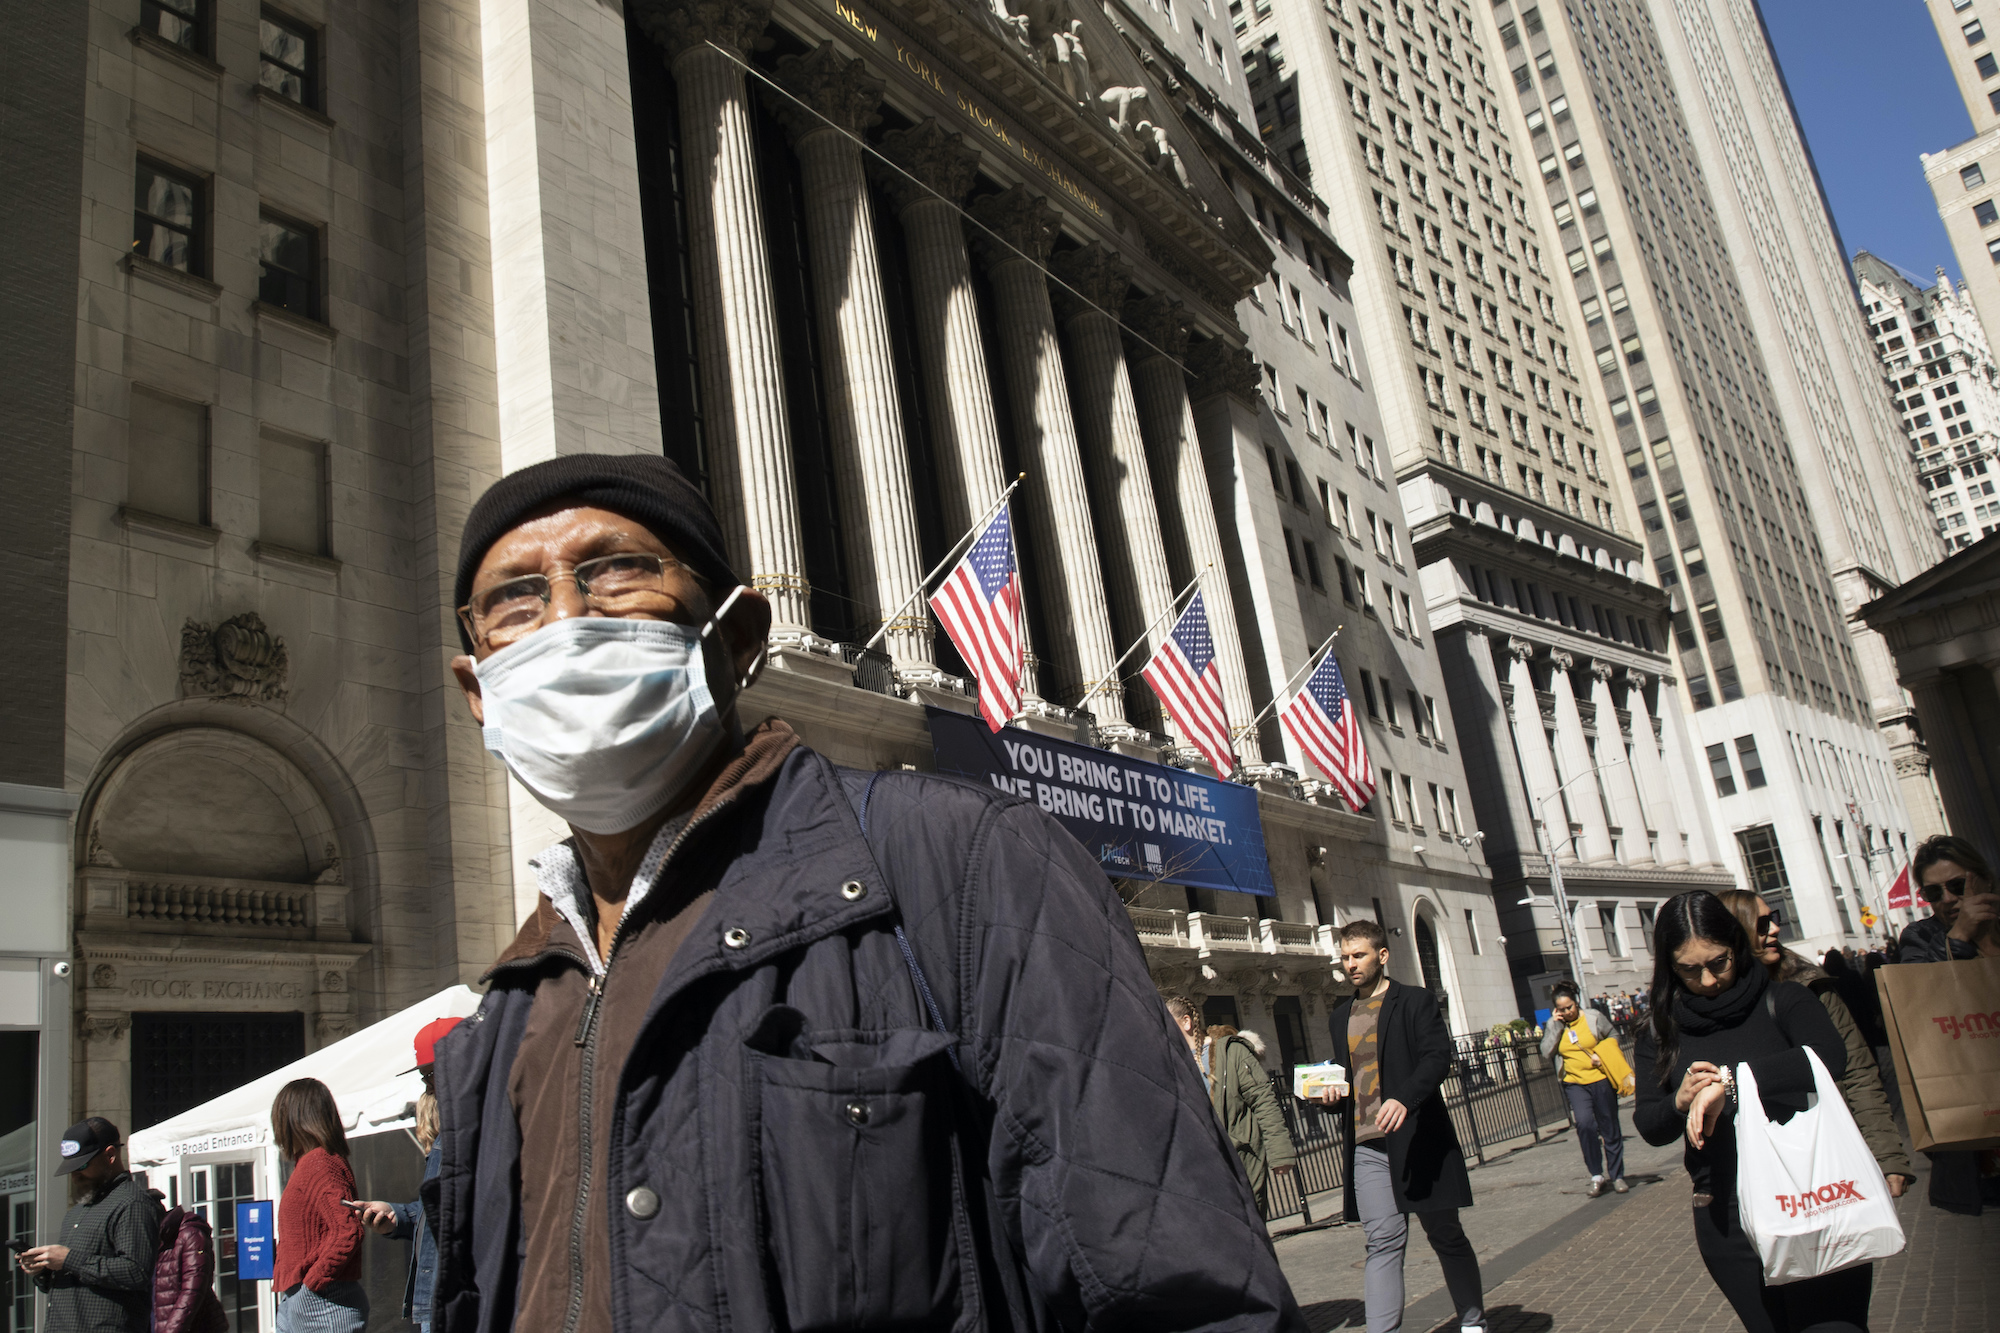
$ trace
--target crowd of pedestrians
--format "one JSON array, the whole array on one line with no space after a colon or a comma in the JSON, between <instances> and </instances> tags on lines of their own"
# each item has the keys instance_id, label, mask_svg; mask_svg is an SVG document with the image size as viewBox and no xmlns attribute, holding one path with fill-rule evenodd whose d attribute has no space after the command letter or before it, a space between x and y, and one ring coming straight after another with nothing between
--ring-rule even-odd
<instances>
[{"instance_id":1,"label":"crowd of pedestrians","mask_svg":"<svg viewBox=\"0 0 2000 1333\"><path fill-rule=\"evenodd\" d=\"M455 579L465 653L452 663L468 708L521 784L571 825L572 837L534 858L537 909L483 977L489 991L472 1019L435 1022L417 1035L419 1198L361 1201L334 1093L313 1078L287 1083L270 1108L271 1135L292 1166L279 1201L274 1285L279 1333L356 1333L371 1322L361 1271L366 1233L409 1244L401 1317L427 1333L733 1329L1304 1329L1262 1214L1298 1155L1257 1034L1208 1023L1184 995L1160 1000L1123 906L1091 855L1034 805L919 773L837 769L776 720L745 732L735 706L764 659L770 607L731 570L709 505L664 458L573 455L509 473L470 512ZM1778 909L1755 894L1693 891L1666 902L1656 918L1652 986L1637 996L1555 987L1539 1054L1557 1066L1594 1196L1628 1193L1620 1096L1647 1144L1684 1143L1693 1250L1751 1333L1866 1329L1870 1265L1773 1285L1738 1208L1740 1067L1772 1121L1806 1110L1823 1067L1896 1195L1917 1178L1897 1125L1869 959L1787 951ZM1338 1120L1343 1218L1366 1236L1361 1291L1369 1333L1401 1329L1411 1217L1436 1255L1462 1333L1487 1329L1482 1268L1460 1217L1475 1195L1444 1093L1457 1061L1437 995L1391 978L1389 936L1362 919L1337 932L1347 995L1331 1006L1327 1038L1346 1079L1320 1094ZM17 1263L49 1295L50 1329L220 1333L207 1224L134 1181L115 1126L93 1117L65 1135L61 1170L83 1188L53 1244L23 1249ZM1919 850L1912 872L1931 913L1899 941L1904 962L2000 954L1993 876L1971 845L1946 837ZM2000 1203L1990 1154L1935 1154L1930 1202L1963 1213Z\"/></svg>"}]
</instances>

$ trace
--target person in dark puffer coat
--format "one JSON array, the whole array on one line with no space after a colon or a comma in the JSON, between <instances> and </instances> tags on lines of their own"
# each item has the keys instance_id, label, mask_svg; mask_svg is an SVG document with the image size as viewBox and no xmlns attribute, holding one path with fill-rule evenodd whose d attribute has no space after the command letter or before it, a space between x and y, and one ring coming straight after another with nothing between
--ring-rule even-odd
<instances>
[{"instance_id":1,"label":"person in dark puffer coat","mask_svg":"<svg viewBox=\"0 0 2000 1333\"><path fill-rule=\"evenodd\" d=\"M1097 857L1035 804L923 772L844 770L806 746L785 722L737 711L767 647L772 607L729 568L720 529L701 494L663 457L567 455L509 473L468 514L456 592L468 654L452 663L474 715L527 789L570 824L573 836L536 856L537 908L493 967L480 1009L437 1044L440 1171L420 1192L439 1244L432 1313L440 1333L691 1333L886 1329L1300 1333L1305 1327L1241 1168L1163 1006L1126 910Z\"/></svg>"},{"instance_id":2,"label":"person in dark puffer coat","mask_svg":"<svg viewBox=\"0 0 2000 1333\"><path fill-rule=\"evenodd\" d=\"M159 1228L159 1247L153 1270L153 1333L226 1333L228 1320L214 1289L214 1242L209 1222L179 1205L166 1213Z\"/></svg>"}]
</instances>

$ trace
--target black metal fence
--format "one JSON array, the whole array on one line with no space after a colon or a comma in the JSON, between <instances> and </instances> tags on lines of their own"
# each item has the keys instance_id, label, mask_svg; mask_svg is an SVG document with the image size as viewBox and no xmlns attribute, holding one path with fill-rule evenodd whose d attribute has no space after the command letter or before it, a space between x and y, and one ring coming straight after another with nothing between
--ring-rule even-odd
<instances>
[{"instance_id":1,"label":"black metal fence","mask_svg":"<svg viewBox=\"0 0 2000 1333\"><path fill-rule=\"evenodd\" d=\"M1570 1116L1554 1064L1540 1054L1538 1041L1530 1037L1499 1044L1482 1035L1455 1038L1455 1066L1440 1089L1464 1150L1483 1163L1491 1152L1521 1139L1539 1141L1543 1134L1567 1123ZM1266 1220L1301 1214L1306 1223L1315 1221L1307 1198L1344 1186L1339 1108L1301 1102L1292 1095L1290 1072L1272 1074L1272 1083L1298 1155L1295 1172L1272 1177L1266 1202ZM1337 1215L1340 1205L1335 1201L1329 1210Z\"/></svg>"}]
</instances>

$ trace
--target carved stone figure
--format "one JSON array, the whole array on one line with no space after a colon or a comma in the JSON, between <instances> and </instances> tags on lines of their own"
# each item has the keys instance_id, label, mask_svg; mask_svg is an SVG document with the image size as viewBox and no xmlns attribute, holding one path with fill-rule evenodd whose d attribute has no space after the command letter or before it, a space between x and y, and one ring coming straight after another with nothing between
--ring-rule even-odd
<instances>
[{"instance_id":1,"label":"carved stone figure","mask_svg":"<svg viewBox=\"0 0 2000 1333\"><path fill-rule=\"evenodd\" d=\"M1099 103L1112 110L1107 119L1113 133L1122 136L1133 130L1131 103L1146 100L1147 92L1142 86L1121 86L1107 89L1098 96Z\"/></svg>"},{"instance_id":2,"label":"carved stone figure","mask_svg":"<svg viewBox=\"0 0 2000 1333\"><path fill-rule=\"evenodd\" d=\"M342 863L335 844L330 842L325 845L325 865L315 878L314 883L318 885L343 885L345 881Z\"/></svg>"},{"instance_id":3,"label":"carved stone figure","mask_svg":"<svg viewBox=\"0 0 2000 1333\"><path fill-rule=\"evenodd\" d=\"M236 700L281 703L285 700L288 656L283 640L270 633L256 612L244 612L211 629L205 623L188 620L183 626L179 667L180 688L184 696L215 696Z\"/></svg>"},{"instance_id":4,"label":"carved stone figure","mask_svg":"<svg viewBox=\"0 0 2000 1333\"><path fill-rule=\"evenodd\" d=\"M1135 127L1135 136L1141 141L1141 149L1151 164L1175 177L1183 190L1192 193L1193 187L1179 153L1171 144L1165 127L1143 119Z\"/></svg>"},{"instance_id":5,"label":"carved stone figure","mask_svg":"<svg viewBox=\"0 0 2000 1333\"><path fill-rule=\"evenodd\" d=\"M1034 45L1030 32L1030 19L1026 13L1018 14L1010 13L1005 0L989 0L992 15L998 24L1027 50L1033 51Z\"/></svg>"}]
</instances>

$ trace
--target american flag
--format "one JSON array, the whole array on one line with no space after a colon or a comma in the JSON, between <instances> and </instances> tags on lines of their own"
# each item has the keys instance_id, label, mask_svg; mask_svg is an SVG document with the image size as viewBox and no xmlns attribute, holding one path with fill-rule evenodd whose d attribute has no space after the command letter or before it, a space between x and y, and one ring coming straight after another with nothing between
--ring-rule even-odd
<instances>
[{"instance_id":1,"label":"american flag","mask_svg":"<svg viewBox=\"0 0 2000 1333\"><path fill-rule=\"evenodd\" d=\"M1281 715L1285 727L1315 765L1323 771L1349 805L1357 811L1368 805L1376 789L1372 766L1336 659L1330 651Z\"/></svg>"},{"instance_id":2,"label":"american flag","mask_svg":"<svg viewBox=\"0 0 2000 1333\"><path fill-rule=\"evenodd\" d=\"M1021 586L1014 554L1009 508L1005 504L929 601L957 650L979 679L979 709L995 733L1020 711L1024 645L1021 629Z\"/></svg>"},{"instance_id":3,"label":"american flag","mask_svg":"<svg viewBox=\"0 0 2000 1333\"><path fill-rule=\"evenodd\" d=\"M1227 776L1236 766L1208 619L1202 594L1197 593L1141 674L1178 723L1187 739L1197 746L1219 774Z\"/></svg>"}]
</instances>

